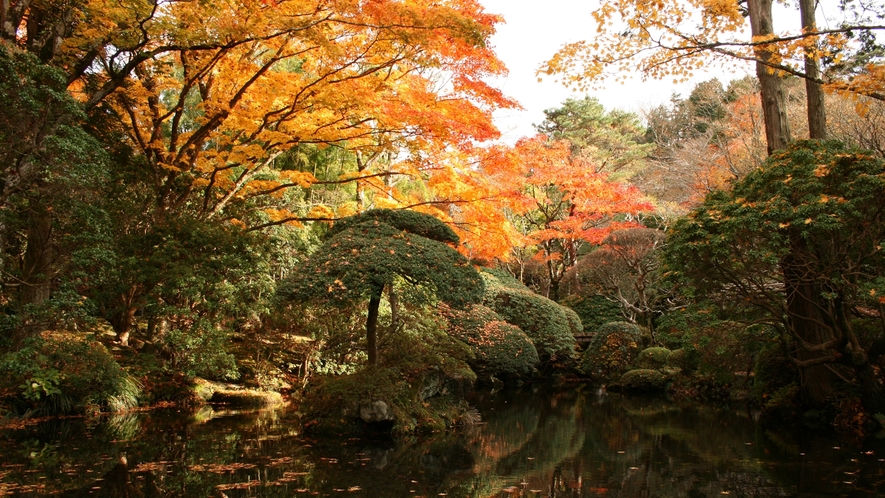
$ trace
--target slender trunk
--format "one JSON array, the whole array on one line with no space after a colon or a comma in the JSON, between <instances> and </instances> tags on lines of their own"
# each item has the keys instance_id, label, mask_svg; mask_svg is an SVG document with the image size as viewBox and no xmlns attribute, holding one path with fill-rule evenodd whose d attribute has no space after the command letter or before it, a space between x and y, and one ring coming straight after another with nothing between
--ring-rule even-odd
<instances>
[{"instance_id":1,"label":"slender trunk","mask_svg":"<svg viewBox=\"0 0 885 498\"><path fill-rule=\"evenodd\" d=\"M390 305L391 313L391 322L390 331L396 331L398 325L399 315L399 306L398 297L393 284L390 284L388 288L388 300Z\"/></svg>"},{"instance_id":2,"label":"slender trunk","mask_svg":"<svg viewBox=\"0 0 885 498\"><path fill-rule=\"evenodd\" d=\"M786 112L785 99L781 77L776 74L773 68L765 64L772 59L771 47L759 46L756 50L757 63L756 70L760 84L763 113L769 155L776 151L784 148L791 141L791 137ZM772 18L772 0L747 0L753 38L762 37L774 34Z\"/></svg>"},{"instance_id":3,"label":"slender trunk","mask_svg":"<svg viewBox=\"0 0 885 498\"><path fill-rule=\"evenodd\" d=\"M378 364L377 349L377 326L380 302L383 290L383 285L375 289L370 297L366 327L367 350L368 358L368 365L373 366Z\"/></svg>"},{"instance_id":4,"label":"slender trunk","mask_svg":"<svg viewBox=\"0 0 885 498\"><path fill-rule=\"evenodd\" d=\"M807 113L809 128L809 136L813 139L827 139L827 132L824 91L820 82L821 76L819 64L819 56L817 52L817 44L816 39L814 45L806 49L804 62L806 75ZM800 0L799 4L803 31L808 32L816 31L815 16L815 0Z\"/></svg>"}]
</instances>

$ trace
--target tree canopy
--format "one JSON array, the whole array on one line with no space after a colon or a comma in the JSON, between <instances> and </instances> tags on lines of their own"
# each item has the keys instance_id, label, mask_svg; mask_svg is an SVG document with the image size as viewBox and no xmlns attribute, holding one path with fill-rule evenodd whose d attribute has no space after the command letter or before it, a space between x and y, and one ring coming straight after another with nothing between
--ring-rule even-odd
<instances>
[{"instance_id":1,"label":"tree canopy","mask_svg":"<svg viewBox=\"0 0 885 498\"><path fill-rule=\"evenodd\" d=\"M885 163L871 154L849 150L837 142L802 141L771 157L764 166L737 183L732 191L715 191L687 217L678 221L669 234L666 264L669 272L689 282L703 295L718 295L728 307L753 307L749 316L778 332L784 341L784 353L804 374L804 390L811 401L823 402L835 389L821 365L847 369L841 375L854 378L865 387L868 402L878 398L866 352L873 338L861 335L852 324L852 316L863 307L879 308L885 270L882 243L885 238Z\"/></svg>"},{"instance_id":2,"label":"tree canopy","mask_svg":"<svg viewBox=\"0 0 885 498\"><path fill-rule=\"evenodd\" d=\"M457 242L458 238L446 225L432 216L415 212L387 210L373 210L342 220L342 229L333 228L328 238L305 262L292 277L286 297L295 300L320 301L335 305L351 304L366 299L370 300L367 333L370 343L370 363L374 363L375 355L372 350L379 302L384 288L399 278L422 289L427 297L433 296L453 306L461 306L482 301L484 290L483 280L469 261L445 242Z\"/></svg>"}]
</instances>

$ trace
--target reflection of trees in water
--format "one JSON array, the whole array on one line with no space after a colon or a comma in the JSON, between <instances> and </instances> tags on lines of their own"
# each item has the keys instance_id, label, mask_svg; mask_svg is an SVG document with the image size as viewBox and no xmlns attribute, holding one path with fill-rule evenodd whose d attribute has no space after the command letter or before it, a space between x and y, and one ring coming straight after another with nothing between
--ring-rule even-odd
<instances>
[{"instance_id":1,"label":"reflection of trees in water","mask_svg":"<svg viewBox=\"0 0 885 498\"><path fill-rule=\"evenodd\" d=\"M548 405L533 395L515 394L509 398L511 404L539 403L543 408L537 430L515 451L501 457L494 469L473 477L470 497L513 497L656 496L787 496L816 489L829 489L838 494L866 489L870 496L878 496L872 491L885 482L885 464L874 465L873 457L867 457L867 478L847 485L838 479L853 475L851 458L831 465L826 474L810 476L806 466L795 465L799 446L779 441L776 446L751 419L750 414L698 405L678 405L663 399L613 396L599 397L588 391L580 391L568 400L568 409L553 401ZM507 418L506 414L498 413L488 418L491 424L496 417ZM526 461L529 454L537 456L537 461ZM572 444L581 440L582 446L576 450ZM783 455L783 448L794 450Z\"/></svg>"},{"instance_id":2,"label":"reflection of trees in water","mask_svg":"<svg viewBox=\"0 0 885 498\"><path fill-rule=\"evenodd\" d=\"M297 418L288 412L206 414L194 419L185 414L159 412L113 417L98 425L79 419L56 420L24 430L4 433L0 441L0 494L21 492L24 496L54 494L109 496L238 496L272 497L321 495L363 497L449 496L477 498L635 496L749 496L778 496L810 493L875 497L885 483L885 443L851 448L835 439L812 434L794 440L787 432L759 428L747 415L695 405L679 406L660 399L601 396L580 388L559 391L525 390L474 401L486 420L474 429L405 443L301 439L297 434Z\"/></svg>"}]
</instances>

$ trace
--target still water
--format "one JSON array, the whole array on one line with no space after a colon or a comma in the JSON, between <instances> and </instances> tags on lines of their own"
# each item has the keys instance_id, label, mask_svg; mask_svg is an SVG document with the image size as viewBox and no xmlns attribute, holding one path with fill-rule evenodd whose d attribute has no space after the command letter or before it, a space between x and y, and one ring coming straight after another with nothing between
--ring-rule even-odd
<instances>
[{"instance_id":1,"label":"still water","mask_svg":"<svg viewBox=\"0 0 885 498\"><path fill-rule=\"evenodd\" d=\"M770 430L757 423L747 411L604 394L585 388L536 388L480 395L473 401L484 422L454 434L407 442L314 439L300 435L297 416L292 409L239 413L206 408L196 413L161 411L116 416L100 421L54 420L26 429L0 432L0 495L36 496L183 497L440 497L650 497L885 496L885 441L878 439L859 440L809 431Z\"/></svg>"}]
</instances>

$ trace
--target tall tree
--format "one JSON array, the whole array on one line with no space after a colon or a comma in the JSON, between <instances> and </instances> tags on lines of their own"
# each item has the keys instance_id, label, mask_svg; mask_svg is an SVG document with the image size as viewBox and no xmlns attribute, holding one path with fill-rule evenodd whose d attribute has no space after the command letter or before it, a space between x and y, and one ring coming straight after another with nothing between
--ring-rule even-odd
<instances>
[{"instance_id":1,"label":"tall tree","mask_svg":"<svg viewBox=\"0 0 885 498\"><path fill-rule=\"evenodd\" d=\"M582 99L568 98L559 107L545 110L545 118L543 122L535 126L536 130L554 140L565 140L571 143L572 154L585 158L599 172L604 172L620 178L628 178L642 167L643 160L654 145L642 143L645 131L637 115L619 110L606 111L604 107L596 98L587 96Z\"/></svg>"},{"instance_id":2,"label":"tall tree","mask_svg":"<svg viewBox=\"0 0 885 498\"><path fill-rule=\"evenodd\" d=\"M528 139L522 139L512 147L501 147L494 149L483 159L482 170L496 182L501 193L501 205L511 212L513 223L524 225L528 242L538 248L538 255L546 269L549 286L549 298L559 300L559 284L568 268L575 264L582 243L598 243L612 230L633 225L623 217L652 209L636 188L626 184L609 181L607 174L599 173L584 159L571 155L571 144L567 141L550 141L542 135Z\"/></svg>"},{"instance_id":3,"label":"tall tree","mask_svg":"<svg viewBox=\"0 0 885 498\"><path fill-rule=\"evenodd\" d=\"M684 81L697 69L716 62L732 64L737 60L754 62L761 85L769 148L776 151L789 141L790 135L782 114L784 108L778 84L783 75L795 75L838 89L883 98L878 76L885 70L881 57L862 58L861 54L876 46L875 33L885 29L882 24L883 12L875 7L853 10L852 1L842 4L845 20L834 20L835 28L813 29L814 9L806 9L805 23L799 15L793 26L779 26L776 33L772 21L770 0L748 0L744 3L736 0L689 0L665 3L653 3L630 0L618 0L606 3L593 13L597 35L593 40L567 44L539 69L540 73L558 75L564 83L583 89L607 79L621 80L637 72L646 77L659 78L671 77L676 81ZM863 63L851 64L855 71L833 71L818 78L814 73L815 64L809 64L810 72L798 69L807 57L812 61L817 58L834 62L864 59ZM748 26L752 39L745 38ZM818 114L819 109L809 108L809 112ZM819 99L814 99L812 105L819 106ZM848 43L855 40L863 43Z\"/></svg>"}]
</instances>

